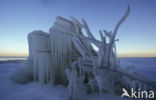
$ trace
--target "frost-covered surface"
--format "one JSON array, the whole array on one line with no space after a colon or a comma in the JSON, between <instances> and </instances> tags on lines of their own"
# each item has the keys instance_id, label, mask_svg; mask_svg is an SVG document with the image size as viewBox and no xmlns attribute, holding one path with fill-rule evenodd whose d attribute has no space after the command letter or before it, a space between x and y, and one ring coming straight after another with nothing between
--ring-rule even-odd
<instances>
[{"instance_id":1,"label":"frost-covered surface","mask_svg":"<svg viewBox=\"0 0 156 100\"><path fill-rule=\"evenodd\" d=\"M8 64L0 64L0 96L0 100L67 100L67 88L63 86L59 85L53 87L46 85L42 85L38 83L40 82L31 82L27 84L18 84L14 82L10 79L10 75L13 70L21 67L21 64L17 63L10 63Z\"/></svg>"},{"instance_id":2,"label":"frost-covered surface","mask_svg":"<svg viewBox=\"0 0 156 100\"><path fill-rule=\"evenodd\" d=\"M42 85L38 82L31 82L27 84L18 84L14 82L10 79L10 75L13 70L21 67L21 64L19 63L9 63L4 64L0 64L0 81L1 79L0 86L0 100L68 100L68 91L67 87L65 87L61 85L54 86ZM120 96L115 96L111 94L103 94L100 98L98 93L94 95L88 95L87 98L89 100L100 100L101 97L101 100L112 100L112 98L115 98L116 100L120 100Z\"/></svg>"},{"instance_id":3,"label":"frost-covered surface","mask_svg":"<svg viewBox=\"0 0 156 100\"><path fill-rule=\"evenodd\" d=\"M61 86L62 85L52 87L47 85L40 85L39 82L33 82L26 84L19 84L15 83L10 79L10 75L13 70L21 67L21 64L19 63L7 63L3 64L0 64L0 100L67 100L68 96L67 87ZM121 58L121 62L120 62L122 66L132 65L135 66L135 71L143 73L146 76L153 79L154 80L156 80L156 58ZM100 97L99 93L97 93L93 94L87 95L87 99L90 100L123 100L120 96L116 96L112 94L108 93L104 94L104 92L101 97Z\"/></svg>"}]
</instances>

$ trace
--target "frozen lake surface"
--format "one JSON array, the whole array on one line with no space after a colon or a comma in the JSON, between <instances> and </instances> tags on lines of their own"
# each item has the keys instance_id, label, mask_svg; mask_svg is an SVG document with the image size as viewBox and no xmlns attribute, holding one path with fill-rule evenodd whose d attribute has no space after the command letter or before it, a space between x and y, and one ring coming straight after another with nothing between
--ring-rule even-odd
<instances>
[{"instance_id":1,"label":"frozen lake surface","mask_svg":"<svg viewBox=\"0 0 156 100\"><path fill-rule=\"evenodd\" d=\"M0 64L0 81L1 79L0 86L0 100L67 100L68 98L68 91L66 87L60 85L54 86L53 87L48 85L41 85L37 82L32 82L28 84L19 84L15 83L10 79L10 75L13 70L22 66L22 64L19 60L15 59L16 63L13 63L13 61L10 61L3 63ZM156 58L121 58L121 64L123 67L126 66L135 66L135 71L139 72L143 74L149 78L156 80ZM89 95L87 97L88 99L86 100L124 100L119 96L117 96L112 94L106 93L107 94L103 94L100 98L99 94Z\"/></svg>"}]
</instances>

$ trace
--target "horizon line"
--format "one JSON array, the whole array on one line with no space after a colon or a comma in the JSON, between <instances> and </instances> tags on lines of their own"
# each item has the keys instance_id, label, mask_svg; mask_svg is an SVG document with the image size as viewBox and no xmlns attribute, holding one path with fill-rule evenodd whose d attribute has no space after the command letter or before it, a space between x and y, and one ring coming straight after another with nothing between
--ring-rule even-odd
<instances>
[{"instance_id":1,"label":"horizon line","mask_svg":"<svg viewBox=\"0 0 156 100\"><path fill-rule=\"evenodd\" d=\"M116 57L121 58L133 58L134 57L139 58L143 58L148 57L146 58L150 57L148 58L152 57L156 57L156 55L150 56L142 56L144 55L140 56L142 55L138 56L134 56L130 55L132 56L129 55L125 56L127 55L123 56L124 55L120 56L122 55ZM0 56L0 58L19 58L17 57L26 58L30 56L28 56Z\"/></svg>"}]
</instances>

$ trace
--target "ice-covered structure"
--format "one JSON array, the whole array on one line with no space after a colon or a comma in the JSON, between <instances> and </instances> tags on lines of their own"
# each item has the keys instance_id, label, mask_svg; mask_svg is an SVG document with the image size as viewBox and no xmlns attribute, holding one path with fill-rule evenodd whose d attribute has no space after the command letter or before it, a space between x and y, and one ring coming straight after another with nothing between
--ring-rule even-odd
<instances>
[{"instance_id":1,"label":"ice-covered structure","mask_svg":"<svg viewBox=\"0 0 156 100\"><path fill-rule=\"evenodd\" d=\"M24 63L23 68L15 70L12 74L12 78L15 82L22 83L26 83L33 80L38 81L42 84L49 84L54 85L59 84L68 85L69 93L69 99L76 100L80 100L85 94L90 93L99 92L100 93L105 92L120 93L123 87L130 89L130 87L137 88L141 87L142 89L147 88L156 88L155 82L148 79L141 75L130 70L132 68L122 68L120 65L119 58L117 58L115 41L119 41L115 37L120 26L125 20L129 14L130 10L129 5L125 14L119 21L116 25L114 31L109 32L105 30L101 31L100 29L99 33L101 40L96 39L92 34L85 20L82 20L82 24L72 16L70 21L61 17L57 17L53 27L49 29L49 33L44 32L39 30L40 31L34 31L28 35L29 51L29 56L26 62ZM82 29L86 29L87 36L83 35ZM94 50L93 43L98 49L98 51ZM107 37L109 41L105 41Z\"/></svg>"}]
</instances>

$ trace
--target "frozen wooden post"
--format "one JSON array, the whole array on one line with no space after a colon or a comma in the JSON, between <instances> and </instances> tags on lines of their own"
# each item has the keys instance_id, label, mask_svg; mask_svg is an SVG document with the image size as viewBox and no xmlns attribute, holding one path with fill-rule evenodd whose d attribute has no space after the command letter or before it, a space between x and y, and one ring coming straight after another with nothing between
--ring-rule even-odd
<instances>
[{"instance_id":1,"label":"frozen wooden post","mask_svg":"<svg viewBox=\"0 0 156 100\"><path fill-rule=\"evenodd\" d=\"M50 43L50 39L49 34L42 31L33 31L33 32L29 34L28 38L29 46L29 58L27 59L32 58L34 62L34 67L33 65L34 69L33 68L34 72L34 81L39 80L41 84L44 84L46 81L46 83L53 82L52 74L53 72L51 66L52 68L51 59L51 55L50 57L51 52Z\"/></svg>"}]
</instances>

